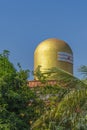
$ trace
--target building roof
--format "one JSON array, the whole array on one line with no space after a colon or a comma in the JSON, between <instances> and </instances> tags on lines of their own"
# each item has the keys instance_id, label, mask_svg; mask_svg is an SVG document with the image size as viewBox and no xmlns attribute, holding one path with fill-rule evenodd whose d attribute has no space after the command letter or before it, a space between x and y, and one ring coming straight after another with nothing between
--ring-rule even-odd
<instances>
[{"instance_id":1,"label":"building roof","mask_svg":"<svg viewBox=\"0 0 87 130\"><path fill-rule=\"evenodd\" d=\"M45 83L43 83L38 80L30 80L32 81L28 81L28 86L31 88L42 86L46 85L44 84L51 85L52 86L57 84L57 81L55 80L49 80Z\"/></svg>"}]
</instances>

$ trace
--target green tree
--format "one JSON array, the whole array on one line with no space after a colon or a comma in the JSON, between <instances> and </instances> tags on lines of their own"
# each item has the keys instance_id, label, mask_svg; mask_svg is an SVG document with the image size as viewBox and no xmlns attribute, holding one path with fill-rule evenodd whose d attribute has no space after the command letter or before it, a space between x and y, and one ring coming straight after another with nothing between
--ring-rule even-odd
<instances>
[{"instance_id":1,"label":"green tree","mask_svg":"<svg viewBox=\"0 0 87 130\"><path fill-rule=\"evenodd\" d=\"M31 90L27 84L29 74L29 70L23 70L19 65L18 63L19 69L18 71L17 71L14 66L9 60L9 51L6 51L6 50L1 54L0 55L0 130L18 130L22 129L25 130L29 130L33 121L39 116L38 112L36 112L36 108L39 108L40 100L41 99L38 99L35 92Z\"/></svg>"},{"instance_id":2,"label":"green tree","mask_svg":"<svg viewBox=\"0 0 87 130\"><path fill-rule=\"evenodd\" d=\"M45 86L45 93L43 90L44 90L44 88L41 88L42 90L41 92L40 90L42 97L49 95L48 96L47 100L49 101L50 99L50 103L48 109L47 106L45 111L38 120L36 120L32 126L32 130L86 130L87 128L87 86L84 82L80 80L68 73L64 71L57 68L53 68L50 70L48 70L47 74L52 73L52 75L50 74L53 78L54 77L57 82L57 85L52 87L53 86L49 86L49 91L47 86L46 88ZM43 91L43 95L42 94Z\"/></svg>"},{"instance_id":3,"label":"green tree","mask_svg":"<svg viewBox=\"0 0 87 130\"><path fill-rule=\"evenodd\" d=\"M84 66L81 66L78 70L81 74L83 77L82 76L82 81L87 84L87 66L83 65Z\"/></svg>"}]
</instances>

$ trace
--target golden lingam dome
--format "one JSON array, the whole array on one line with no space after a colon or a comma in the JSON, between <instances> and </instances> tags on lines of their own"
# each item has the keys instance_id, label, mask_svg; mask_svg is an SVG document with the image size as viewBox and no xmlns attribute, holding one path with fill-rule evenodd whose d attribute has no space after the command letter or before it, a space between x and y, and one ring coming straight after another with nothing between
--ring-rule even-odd
<instances>
[{"instance_id":1,"label":"golden lingam dome","mask_svg":"<svg viewBox=\"0 0 87 130\"><path fill-rule=\"evenodd\" d=\"M37 67L40 66L41 66L41 71L43 71L50 68L55 67L62 69L72 74L73 74L73 53L71 49L67 43L61 40L55 38L52 38L45 40L40 43L37 47L34 53L34 69L35 71Z\"/></svg>"}]
</instances>

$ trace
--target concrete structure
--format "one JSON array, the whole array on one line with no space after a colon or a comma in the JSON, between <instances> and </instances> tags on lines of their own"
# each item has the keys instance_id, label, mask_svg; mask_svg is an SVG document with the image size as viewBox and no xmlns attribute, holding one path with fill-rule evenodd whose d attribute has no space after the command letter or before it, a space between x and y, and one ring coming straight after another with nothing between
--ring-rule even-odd
<instances>
[{"instance_id":1,"label":"concrete structure","mask_svg":"<svg viewBox=\"0 0 87 130\"><path fill-rule=\"evenodd\" d=\"M34 88L40 86L49 85L53 86L57 84L57 81L55 80L49 80L45 83L44 84L42 83L38 80L31 80L33 81L28 81L28 85L30 88Z\"/></svg>"}]
</instances>

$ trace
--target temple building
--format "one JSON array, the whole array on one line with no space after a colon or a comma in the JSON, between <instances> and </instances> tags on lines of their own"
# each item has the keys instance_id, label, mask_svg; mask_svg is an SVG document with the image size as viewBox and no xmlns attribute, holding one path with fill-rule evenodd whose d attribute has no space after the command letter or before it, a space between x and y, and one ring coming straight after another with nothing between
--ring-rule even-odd
<instances>
[{"instance_id":1,"label":"temple building","mask_svg":"<svg viewBox=\"0 0 87 130\"><path fill-rule=\"evenodd\" d=\"M71 74L73 74L73 53L71 48L70 47L65 41L54 38L50 38L50 39L45 40L40 43L36 48L34 54L34 71L39 67L37 66L41 66L41 72L46 72L46 70L47 70L54 67L59 68ZM30 81L29 82L29 86L31 87L35 87L41 85L40 80L39 82L36 76L34 76L34 80ZM56 83L55 79L49 79L48 83L52 85L56 84Z\"/></svg>"}]
</instances>

